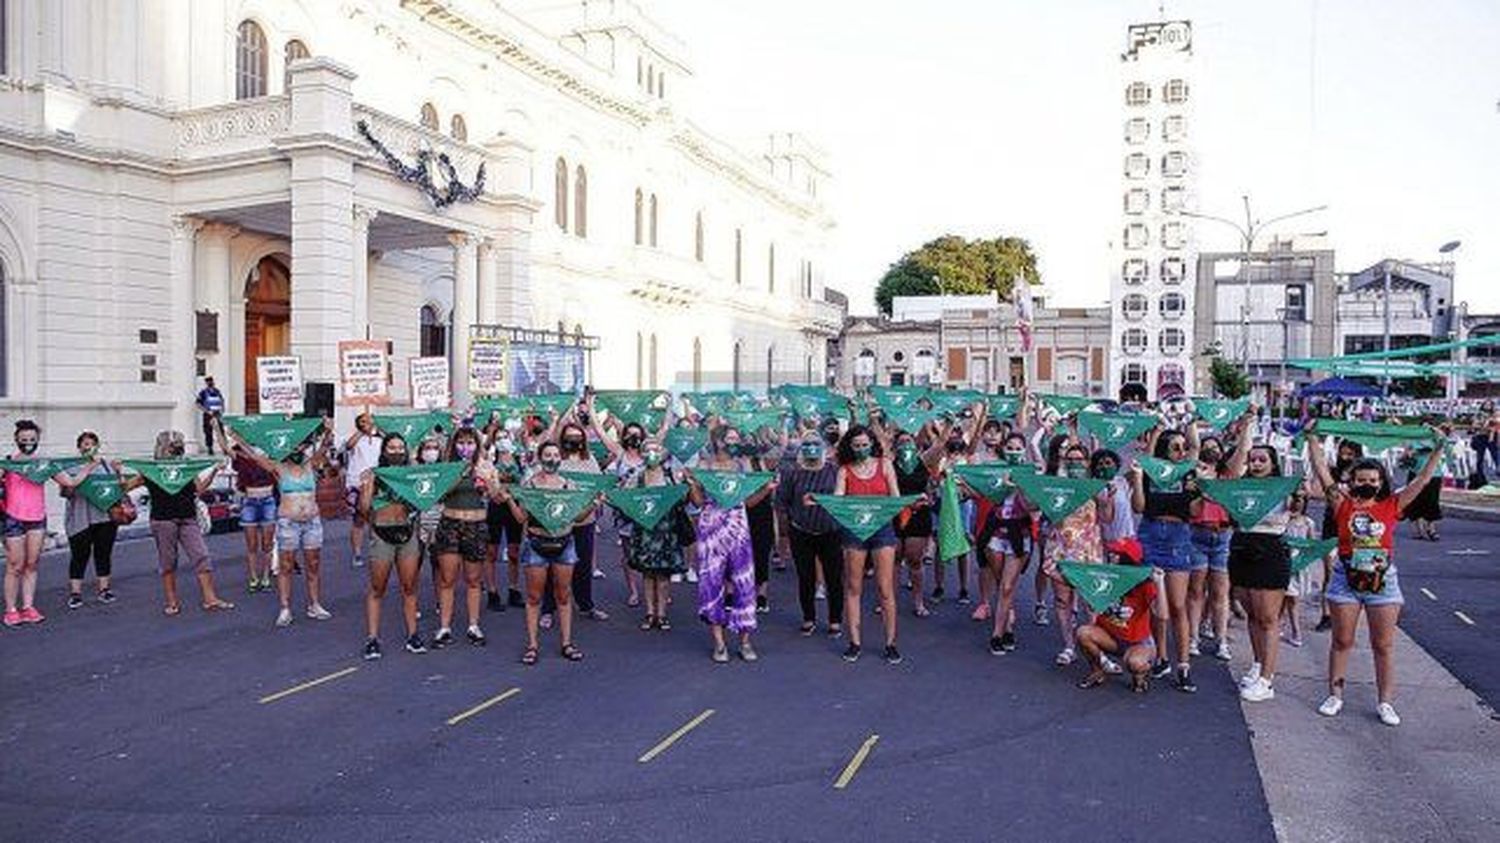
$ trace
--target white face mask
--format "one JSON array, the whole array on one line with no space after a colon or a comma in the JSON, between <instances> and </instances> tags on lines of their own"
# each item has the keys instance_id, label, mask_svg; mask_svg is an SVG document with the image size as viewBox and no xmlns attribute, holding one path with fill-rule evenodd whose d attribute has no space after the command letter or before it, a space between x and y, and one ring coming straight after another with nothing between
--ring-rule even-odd
<instances>
[{"instance_id":1,"label":"white face mask","mask_svg":"<svg viewBox=\"0 0 1500 843\"><path fill-rule=\"evenodd\" d=\"M423 449L420 453L422 462L427 463L434 463L439 461L440 452L435 449Z\"/></svg>"}]
</instances>

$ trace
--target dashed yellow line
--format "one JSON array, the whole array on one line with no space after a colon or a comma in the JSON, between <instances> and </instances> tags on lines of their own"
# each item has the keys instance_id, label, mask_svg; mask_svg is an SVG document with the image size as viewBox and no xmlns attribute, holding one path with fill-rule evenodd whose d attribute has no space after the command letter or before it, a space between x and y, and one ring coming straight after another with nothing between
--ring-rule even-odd
<instances>
[{"instance_id":1,"label":"dashed yellow line","mask_svg":"<svg viewBox=\"0 0 1500 843\"><path fill-rule=\"evenodd\" d=\"M833 784L834 789L845 789L866 760L873 747L879 740L878 734L871 734L862 744Z\"/></svg>"},{"instance_id":2,"label":"dashed yellow line","mask_svg":"<svg viewBox=\"0 0 1500 843\"><path fill-rule=\"evenodd\" d=\"M706 709L669 735L638 758L638 763L647 763L659 755L692 730L700 725L715 713L715 709Z\"/></svg>"},{"instance_id":3,"label":"dashed yellow line","mask_svg":"<svg viewBox=\"0 0 1500 843\"><path fill-rule=\"evenodd\" d=\"M357 671L359 667L350 667L332 673L263 697L257 701L261 704L269 704L296 693L313 688L328 682L334 681Z\"/></svg>"},{"instance_id":4,"label":"dashed yellow line","mask_svg":"<svg viewBox=\"0 0 1500 843\"><path fill-rule=\"evenodd\" d=\"M468 718L478 714L520 693L520 687L513 687L476 705L471 708L449 718L445 721L448 726L455 726Z\"/></svg>"},{"instance_id":5,"label":"dashed yellow line","mask_svg":"<svg viewBox=\"0 0 1500 843\"><path fill-rule=\"evenodd\" d=\"M1461 621L1467 625L1472 626L1476 625L1475 621L1461 611L1455 610L1454 615Z\"/></svg>"},{"instance_id":6,"label":"dashed yellow line","mask_svg":"<svg viewBox=\"0 0 1500 843\"><path fill-rule=\"evenodd\" d=\"M1429 599L1429 600L1436 601L1437 599L1436 595L1426 587L1421 587L1420 589L1421 593Z\"/></svg>"}]
</instances>

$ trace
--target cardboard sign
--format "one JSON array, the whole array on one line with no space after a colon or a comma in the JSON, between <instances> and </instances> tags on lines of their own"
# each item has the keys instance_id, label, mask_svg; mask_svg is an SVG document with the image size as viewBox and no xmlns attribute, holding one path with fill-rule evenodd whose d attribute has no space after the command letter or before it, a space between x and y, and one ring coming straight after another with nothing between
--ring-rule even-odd
<instances>
[{"instance_id":1,"label":"cardboard sign","mask_svg":"<svg viewBox=\"0 0 1500 843\"><path fill-rule=\"evenodd\" d=\"M470 342L468 366L469 392L473 395L507 395L509 390L509 341L505 339L491 339L473 338Z\"/></svg>"},{"instance_id":2,"label":"cardboard sign","mask_svg":"<svg viewBox=\"0 0 1500 843\"><path fill-rule=\"evenodd\" d=\"M449 407L451 403L451 397L448 362L445 357L421 357L409 359L410 386L412 407L418 409L441 409Z\"/></svg>"},{"instance_id":3,"label":"cardboard sign","mask_svg":"<svg viewBox=\"0 0 1500 843\"><path fill-rule=\"evenodd\" d=\"M384 405L389 403L389 362L384 341L368 340L339 341L338 347L340 379L340 403L348 405Z\"/></svg>"},{"instance_id":4,"label":"cardboard sign","mask_svg":"<svg viewBox=\"0 0 1500 843\"><path fill-rule=\"evenodd\" d=\"M286 413L301 413L304 407L304 388L299 356L258 356L256 360L259 409L262 414Z\"/></svg>"}]
</instances>

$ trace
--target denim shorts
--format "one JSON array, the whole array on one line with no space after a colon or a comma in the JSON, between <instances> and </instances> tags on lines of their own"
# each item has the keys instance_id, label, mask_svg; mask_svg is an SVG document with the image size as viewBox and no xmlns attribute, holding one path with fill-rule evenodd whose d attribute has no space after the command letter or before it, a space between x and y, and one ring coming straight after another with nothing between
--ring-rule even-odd
<instances>
[{"instance_id":1,"label":"denim shorts","mask_svg":"<svg viewBox=\"0 0 1500 843\"><path fill-rule=\"evenodd\" d=\"M555 564L562 565L575 565L578 561L574 539L569 536L560 555L550 558L543 555L536 550L534 546L535 539L529 536L522 543L522 549L520 563L522 567L544 567Z\"/></svg>"},{"instance_id":2,"label":"denim shorts","mask_svg":"<svg viewBox=\"0 0 1500 843\"><path fill-rule=\"evenodd\" d=\"M280 552L295 552L299 550L320 550L323 543L323 530L321 519L316 517L306 521L293 521L283 517L277 519L276 540Z\"/></svg>"},{"instance_id":3,"label":"denim shorts","mask_svg":"<svg viewBox=\"0 0 1500 843\"><path fill-rule=\"evenodd\" d=\"M1404 599L1400 589L1396 566L1392 565L1385 571L1383 587L1380 592L1366 592L1356 591L1349 586L1346 577L1344 564L1341 560L1335 562L1326 593L1326 601L1335 604L1356 604L1367 606L1404 605Z\"/></svg>"},{"instance_id":4,"label":"denim shorts","mask_svg":"<svg viewBox=\"0 0 1500 843\"><path fill-rule=\"evenodd\" d=\"M24 520L16 519L7 515L4 520L4 538L19 538L30 532L46 530L46 519L34 520Z\"/></svg>"},{"instance_id":5,"label":"denim shorts","mask_svg":"<svg viewBox=\"0 0 1500 843\"><path fill-rule=\"evenodd\" d=\"M1190 528L1186 523L1147 518L1141 521L1138 530L1138 537L1143 549L1145 563L1168 571L1180 571L1185 572L1194 570Z\"/></svg>"},{"instance_id":6,"label":"denim shorts","mask_svg":"<svg viewBox=\"0 0 1500 843\"><path fill-rule=\"evenodd\" d=\"M1191 541L1190 557L1192 561L1192 570L1197 571L1207 569L1219 572L1227 572L1228 568L1230 543L1233 531L1227 528L1223 528L1216 531L1210 528L1194 525L1190 527Z\"/></svg>"},{"instance_id":7,"label":"denim shorts","mask_svg":"<svg viewBox=\"0 0 1500 843\"><path fill-rule=\"evenodd\" d=\"M842 547L846 550L853 550L874 551L884 548L895 548L900 543L892 524L886 524L867 539L861 540L846 529L841 529L841 535Z\"/></svg>"},{"instance_id":8,"label":"denim shorts","mask_svg":"<svg viewBox=\"0 0 1500 843\"><path fill-rule=\"evenodd\" d=\"M240 524L244 526L267 525L275 524L278 520L277 503L274 495L268 495L260 498L248 497L243 498L239 518Z\"/></svg>"}]
</instances>

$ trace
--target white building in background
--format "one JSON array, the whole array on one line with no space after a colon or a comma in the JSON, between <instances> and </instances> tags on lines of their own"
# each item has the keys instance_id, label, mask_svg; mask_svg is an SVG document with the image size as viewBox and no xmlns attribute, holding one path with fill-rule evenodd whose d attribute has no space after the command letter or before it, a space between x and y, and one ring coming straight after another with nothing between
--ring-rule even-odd
<instances>
[{"instance_id":1,"label":"white building in background","mask_svg":"<svg viewBox=\"0 0 1500 843\"><path fill-rule=\"evenodd\" d=\"M1162 390L1187 389L1195 350L1192 319L1196 250L1192 221L1179 213L1196 207L1194 186L1197 161L1193 148L1193 72L1192 29L1189 20L1135 24L1127 29L1127 50L1121 55L1119 89L1122 105L1121 222L1115 238L1111 293L1113 333L1109 375L1110 393L1117 395L1124 384L1138 384L1154 400Z\"/></svg>"},{"instance_id":2,"label":"white building in background","mask_svg":"<svg viewBox=\"0 0 1500 843\"><path fill-rule=\"evenodd\" d=\"M697 100L687 48L631 0L495 3L488 0L212 0L96 3L0 0L0 301L3 305L0 404L4 417L34 416L45 426L47 449L61 451L84 426L101 431L114 452L139 451L168 424L196 436L192 400L203 375L214 375L235 414L253 408L256 355L299 354L307 380L335 381L337 341L365 337L390 341L396 400L405 400L406 360L422 354L449 354L460 391L469 324L498 324L597 337L591 380L602 387L761 386L767 379L823 381L827 342L841 328L842 311L824 298L823 253L832 222L824 203L829 177L820 151L796 136L776 135L761 149L741 152L702 130L678 104ZM483 167L483 191L470 202L450 187L476 185ZM419 154L432 154L426 192L416 169Z\"/></svg>"}]
</instances>

